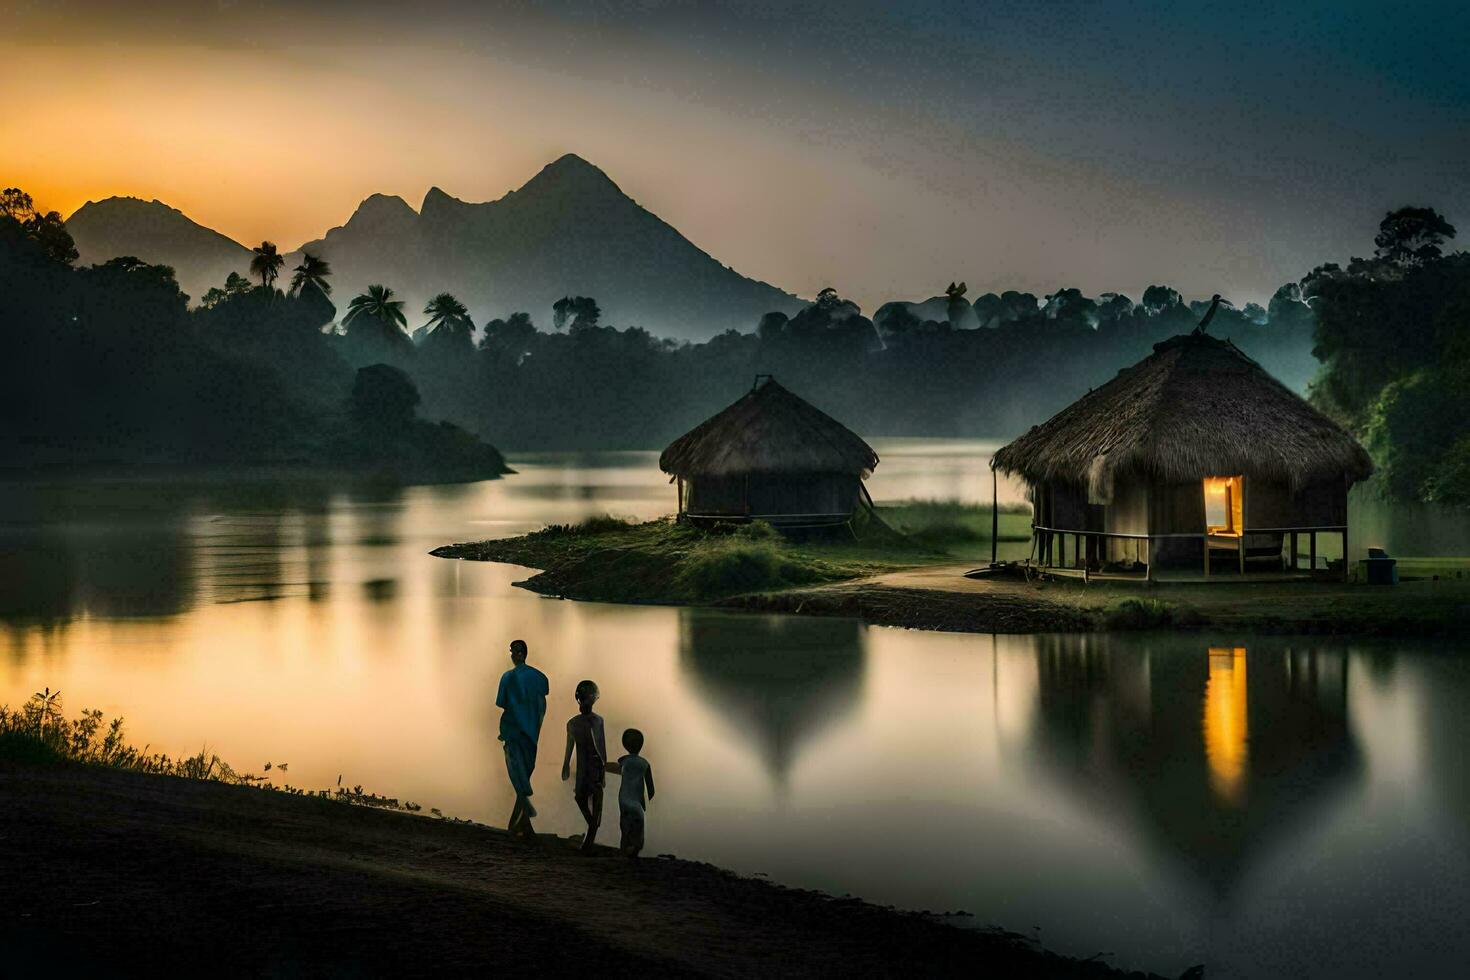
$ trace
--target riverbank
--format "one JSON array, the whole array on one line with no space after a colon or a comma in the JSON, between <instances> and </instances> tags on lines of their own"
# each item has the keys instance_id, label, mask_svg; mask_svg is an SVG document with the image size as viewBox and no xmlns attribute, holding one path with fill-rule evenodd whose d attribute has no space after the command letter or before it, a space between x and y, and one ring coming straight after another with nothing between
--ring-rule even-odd
<instances>
[{"instance_id":1,"label":"riverbank","mask_svg":"<svg viewBox=\"0 0 1470 980\"><path fill-rule=\"evenodd\" d=\"M1006 578L966 579L968 565L946 564L904 570L813 588L802 588L732 597L721 604L758 611L853 617L871 624L961 632L1031 633L1142 629L1206 630L1266 634L1307 634L1450 637L1470 635L1470 580L1412 580L1390 588L1335 582L1266 582L1153 585L1082 583L1069 580L1034 582Z\"/></svg>"},{"instance_id":2,"label":"riverbank","mask_svg":"<svg viewBox=\"0 0 1470 980\"><path fill-rule=\"evenodd\" d=\"M520 537L444 546L431 552L438 557L505 562L542 570L517 585L545 595L590 601L668 604L705 604L771 612L852 617L871 624L963 632L1035 633L1135 629L1214 629L1252 632L1455 637L1470 634L1470 578L1441 574L1386 587L1337 582L1092 583L1061 579L1028 581L1017 576L965 577L976 561L959 562L934 547L898 534L871 534L861 541L791 542L755 527L715 535L665 520L636 525L598 519L570 527L555 527Z\"/></svg>"},{"instance_id":3,"label":"riverbank","mask_svg":"<svg viewBox=\"0 0 1470 980\"><path fill-rule=\"evenodd\" d=\"M565 838L545 837L528 846L499 830L240 786L80 765L0 764L0 879L0 945L5 973L70 975L91 969L110 975L414 975L483 972L565 975L593 964L613 975L942 975L988 969L1004 976L1107 977L1126 975L1099 962L1060 958L1015 935L952 925L942 917L906 913L743 878L707 865L667 858L628 861L608 848L582 858Z\"/></svg>"}]
</instances>

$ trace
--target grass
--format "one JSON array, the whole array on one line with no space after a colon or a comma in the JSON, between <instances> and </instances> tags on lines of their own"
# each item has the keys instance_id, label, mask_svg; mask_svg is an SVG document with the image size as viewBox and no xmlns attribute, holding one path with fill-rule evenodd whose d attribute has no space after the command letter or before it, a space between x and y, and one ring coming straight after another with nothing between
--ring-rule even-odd
<instances>
[{"instance_id":1,"label":"grass","mask_svg":"<svg viewBox=\"0 0 1470 980\"><path fill-rule=\"evenodd\" d=\"M128 743L122 718L115 718L104 724L101 710L83 710L77 718L65 719L60 692L49 689L33 694L18 710L0 704L0 762L45 765L77 764L253 787L371 807L416 812L422 810L418 804L366 792L359 786L337 788L309 791L288 785L275 786L268 776L238 771L216 755L203 748L195 755L176 758Z\"/></svg>"},{"instance_id":2,"label":"grass","mask_svg":"<svg viewBox=\"0 0 1470 980\"><path fill-rule=\"evenodd\" d=\"M991 507L964 503L957 500L907 500L880 505L878 511L883 520L896 530L918 543L949 553L958 553L973 545L990 543L992 535ZM1005 542L1024 542L1030 539L1031 510L1026 504L999 506L997 540Z\"/></svg>"}]
</instances>

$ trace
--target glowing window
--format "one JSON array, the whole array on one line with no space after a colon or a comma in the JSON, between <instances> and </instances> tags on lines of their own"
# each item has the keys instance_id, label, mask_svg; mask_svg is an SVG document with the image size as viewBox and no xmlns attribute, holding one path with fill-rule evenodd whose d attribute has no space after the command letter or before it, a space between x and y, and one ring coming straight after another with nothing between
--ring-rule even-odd
<instances>
[{"instance_id":1,"label":"glowing window","mask_svg":"<svg viewBox=\"0 0 1470 980\"><path fill-rule=\"evenodd\" d=\"M1208 532L1218 534L1239 534L1243 524L1243 478L1238 476L1225 477L1208 477L1203 480L1205 518Z\"/></svg>"}]
</instances>

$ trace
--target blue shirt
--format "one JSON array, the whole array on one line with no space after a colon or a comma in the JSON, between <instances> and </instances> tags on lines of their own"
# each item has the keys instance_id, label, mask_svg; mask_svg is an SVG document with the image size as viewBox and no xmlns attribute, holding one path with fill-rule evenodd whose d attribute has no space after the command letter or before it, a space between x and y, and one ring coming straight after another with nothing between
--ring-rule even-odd
<instances>
[{"instance_id":1,"label":"blue shirt","mask_svg":"<svg viewBox=\"0 0 1470 980\"><path fill-rule=\"evenodd\" d=\"M518 734L534 744L539 741L539 735L546 708L546 698L549 692L549 684L545 674L522 662L501 676L495 704L504 711L501 716L499 739L506 742Z\"/></svg>"}]
</instances>

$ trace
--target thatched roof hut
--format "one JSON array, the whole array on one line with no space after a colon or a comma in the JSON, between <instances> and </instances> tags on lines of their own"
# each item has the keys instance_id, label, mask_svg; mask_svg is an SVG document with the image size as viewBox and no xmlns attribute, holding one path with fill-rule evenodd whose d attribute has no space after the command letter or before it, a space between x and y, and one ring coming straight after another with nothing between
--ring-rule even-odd
<instances>
[{"instance_id":1,"label":"thatched roof hut","mask_svg":"<svg viewBox=\"0 0 1470 980\"><path fill-rule=\"evenodd\" d=\"M754 387L740 399L670 444L660 456L660 468L678 480L680 518L759 519L786 525L841 523L849 520L860 499L861 483L880 461L873 449L853 432L767 376L759 376Z\"/></svg>"},{"instance_id":2,"label":"thatched roof hut","mask_svg":"<svg viewBox=\"0 0 1470 980\"><path fill-rule=\"evenodd\" d=\"M1227 549L1232 537L1242 563L1250 549L1270 551L1270 541L1244 540L1257 529L1274 536L1278 556L1283 534L1297 530L1313 532L1315 565L1315 529L1346 532L1346 493L1351 484L1372 474L1373 464L1365 451L1350 434L1287 388L1228 341L1197 332L1155 344L1154 353L994 454L993 468L1025 478L1031 486L1039 526L1066 531L1133 536L1157 552L1199 551L1172 540L1166 548L1150 537L1221 539L1214 544ZM1119 551L1117 539L1088 559L1100 563Z\"/></svg>"},{"instance_id":3,"label":"thatched roof hut","mask_svg":"<svg viewBox=\"0 0 1470 980\"><path fill-rule=\"evenodd\" d=\"M1297 487L1328 478L1364 479L1374 470L1367 453L1351 435L1278 381L1228 341L1202 334L1178 336L1156 345L1152 354L995 453L994 467L1034 482L1063 481L1087 487L1090 502L1107 503L1117 475L1130 472L1171 482L1191 481L1226 472L1273 480Z\"/></svg>"}]
</instances>

